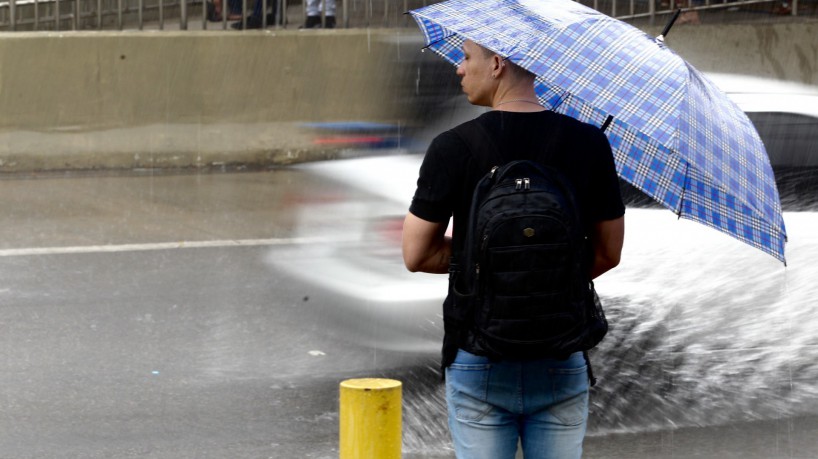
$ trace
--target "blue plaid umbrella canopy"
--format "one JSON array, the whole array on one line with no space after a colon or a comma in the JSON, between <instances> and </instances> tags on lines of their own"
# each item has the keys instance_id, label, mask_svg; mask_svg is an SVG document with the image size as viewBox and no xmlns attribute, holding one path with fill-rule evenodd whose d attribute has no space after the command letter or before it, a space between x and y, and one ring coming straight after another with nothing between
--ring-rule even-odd
<instances>
[{"instance_id":1,"label":"blue plaid umbrella canopy","mask_svg":"<svg viewBox=\"0 0 818 459\"><path fill-rule=\"evenodd\" d=\"M778 192L766 150L750 120L722 91L659 40L631 26L570 0L451 0L410 11L426 37L427 47L457 66L463 59L462 44L470 39L537 75L535 87L539 100L546 108L600 127L613 116L605 131L613 150L618 173L621 177L679 215L708 225L762 250L783 261L786 233Z\"/></svg>"}]
</instances>

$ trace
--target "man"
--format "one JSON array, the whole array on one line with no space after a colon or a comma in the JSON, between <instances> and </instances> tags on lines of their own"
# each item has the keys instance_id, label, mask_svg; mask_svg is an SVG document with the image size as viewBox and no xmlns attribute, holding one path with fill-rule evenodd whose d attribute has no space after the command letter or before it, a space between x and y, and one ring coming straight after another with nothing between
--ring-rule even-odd
<instances>
[{"instance_id":1,"label":"man","mask_svg":"<svg viewBox=\"0 0 818 459\"><path fill-rule=\"evenodd\" d=\"M306 9L307 16L305 22L305 24L301 27L306 29L321 28L333 29L336 25L336 4L335 0L307 0ZM325 22L326 23L322 24L321 14L324 6L323 1L326 1Z\"/></svg>"},{"instance_id":2,"label":"man","mask_svg":"<svg viewBox=\"0 0 818 459\"><path fill-rule=\"evenodd\" d=\"M251 14L247 17L246 24L246 29L259 29L263 28L265 21L264 15L266 14L266 25L271 26L275 25L276 11L277 6L275 0L267 0L267 8L272 10L268 13L262 11L264 6L263 0L255 0ZM244 27L242 20L231 24L231 28L238 30L242 30ZM241 11L238 12L238 18L229 16L228 19L241 19ZM236 2L239 3L238 10L241 10L241 2ZM246 2L249 6L250 1Z\"/></svg>"},{"instance_id":3,"label":"man","mask_svg":"<svg viewBox=\"0 0 818 459\"><path fill-rule=\"evenodd\" d=\"M490 360L469 336L469 331L444 319L443 366L446 370L446 388L450 430L458 459L514 459L519 439L527 458L580 458L587 419L589 382L586 363L581 351L564 360L548 359L524 361ZM610 147L604 134L597 128L546 110L537 101L532 74L471 41L463 44L465 58L456 70L469 103L494 108L469 123L481 123L499 147L504 160L539 159L562 172L573 185L583 224L593 243L592 277L596 277L619 264L624 234L624 211ZM463 140L453 130L442 133L431 143L421 167L417 190L404 224L403 254L406 267L412 272L448 273L451 258L462 253L472 193L477 181L487 172L473 156ZM451 291L444 304L444 318L451 316L452 296ZM452 238L445 236L450 217L454 220ZM547 141L557 134L555 143Z\"/></svg>"}]
</instances>

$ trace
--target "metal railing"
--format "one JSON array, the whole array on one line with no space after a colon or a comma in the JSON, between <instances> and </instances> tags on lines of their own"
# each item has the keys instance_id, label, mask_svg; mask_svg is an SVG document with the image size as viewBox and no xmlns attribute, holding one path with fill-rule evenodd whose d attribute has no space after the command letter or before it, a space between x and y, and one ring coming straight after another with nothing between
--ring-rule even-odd
<instances>
[{"instance_id":1,"label":"metal railing","mask_svg":"<svg viewBox=\"0 0 818 459\"><path fill-rule=\"evenodd\" d=\"M618 1L581 0L581 2L587 6L621 20L629 20L643 18L649 18L652 24L657 17L673 14L677 9L681 8L686 12L694 12L710 10L740 9L765 4L771 4L771 9L782 15L786 3L786 14L793 16L798 14L798 0L721 0L717 1L709 0L625 0Z\"/></svg>"},{"instance_id":2,"label":"metal railing","mask_svg":"<svg viewBox=\"0 0 818 459\"><path fill-rule=\"evenodd\" d=\"M202 29L223 27L227 29L227 22L208 24L207 11L200 0L8 0L0 3L0 30L14 31L19 30L51 31L74 30L108 30L143 29L149 25L162 31L169 27L173 29L188 30L191 23L200 21ZM277 12L282 10L284 0L257 0L262 2L263 12L274 7ZM241 0L241 10L245 29L248 16L254 5L248 0ZM262 19L263 27L272 26L284 26L279 22L268 22L265 14ZM282 14L276 14L276 18L282 18Z\"/></svg>"},{"instance_id":3,"label":"metal railing","mask_svg":"<svg viewBox=\"0 0 818 459\"><path fill-rule=\"evenodd\" d=\"M220 22L208 22L206 0L0 0L0 30L115 30L153 28L186 30L191 29L228 29L227 14L223 14ZM687 11L746 8L768 3L772 8L787 1L788 14L795 16L798 12L798 0L578 0L583 4L622 20L648 18L652 23L656 18L671 14L680 6ZM402 12L436 2L423 0L338 0L338 27L393 27L408 26L412 22ZM261 11L269 12L260 16L261 27L288 27L291 18L300 25L306 15L306 0L239 0L241 4L241 29L246 29L248 17L256 6L256 1L261 2ZM326 17L326 5L322 15Z\"/></svg>"}]
</instances>

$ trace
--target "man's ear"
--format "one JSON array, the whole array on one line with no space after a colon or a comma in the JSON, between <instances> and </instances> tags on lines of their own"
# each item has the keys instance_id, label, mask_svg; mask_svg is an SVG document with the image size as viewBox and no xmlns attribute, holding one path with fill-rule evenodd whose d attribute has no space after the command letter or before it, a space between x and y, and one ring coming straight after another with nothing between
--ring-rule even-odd
<instances>
[{"instance_id":1,"label":"man's ear","mask_svg":"<svg viewBox=\"0 0 818 459\"><path fill-rule=\"evenodd\" d=\"M491 61L492 63L492 74L493 78L499 77L503 72L505 68L505 62L503 58L497 54L493 54Z\"/></svg>"},{"instance_id":2,"label":"man's ear","mask_svg":"<svg viewBox=\"0 0 818 459\"><path fill-rule=\"evenodd\" d=\"M503 72L505 65L504 59L500 55L494 54L492 58L492 72L498 76Z\"/></svg>"}]
</instances>

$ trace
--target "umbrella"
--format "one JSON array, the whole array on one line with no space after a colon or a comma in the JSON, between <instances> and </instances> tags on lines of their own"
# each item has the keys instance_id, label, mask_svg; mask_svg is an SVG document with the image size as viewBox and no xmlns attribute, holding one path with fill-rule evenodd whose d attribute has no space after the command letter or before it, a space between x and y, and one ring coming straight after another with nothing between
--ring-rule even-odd
<instances>
[{"instance_id":1,"label":"umbrella","mask_svg":"<svg viewBox=\"0 0 818 459\"><path fill-rule=\"evenodd\" d=\"M778 192L767 153L757 131L742 110L702 74L665 45L663 37L654 38L632 26L570 0L451 0L410 11L425 36L427 47L457 66L463 60L462 43L469 39L534 73L537 98L546 108L604 128L612 148L619 176L682 217L697 221L731 235L784 261L786 234Z\"/></svg>"}]
</instances>

